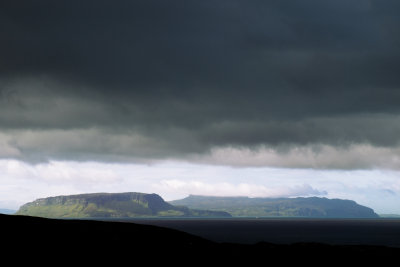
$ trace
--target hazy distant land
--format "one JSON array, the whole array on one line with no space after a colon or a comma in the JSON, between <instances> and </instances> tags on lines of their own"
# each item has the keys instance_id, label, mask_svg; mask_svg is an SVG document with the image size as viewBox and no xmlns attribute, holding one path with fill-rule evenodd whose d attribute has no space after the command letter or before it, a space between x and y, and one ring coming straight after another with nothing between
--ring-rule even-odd
<instances>
[{"instance_id":1,"label":"hazy distant land","mask_svg":"<svg viewBox=\"0 0 400 267\"><path fill-rule=\"evenodd\" d=\"M183 205L189 208L225 211L235 217L303 217L336 218L378 218L379 216L371 208L360 205L351 200L333 199L314 197L305 198L301 197L295 198L260 198L238 197L221 197L199 196L192 195L181 200L171 201L170 203L174 205Z\"/></svg>"},{"instance_id":2,"label":"hazy distant land","mask_svg":"<svg viewBox=\"0 0 400 267\"><path fill-rule=\"evenodd\" d=\"M12 214L16 213L16 210L8 209L4 209L0 208L0 214Z\"/></svg>"},{"instance_id":3,"label":"hazy distant land","mask_svg":"<svg viewBox=\"0 0 400 267\"><path fill-rule=\"evenodd\" d=\"M379 217L384 218L395 218L400 219L400 214L379 214Z\"/></svg>"},{"instance_id":4,"label":"hazy distant land","mask_svg":"<svg viewBox=\"0 0 400 267\"><path fill-rule=\"evenodd\" d=\"M16 214L53 218L120 218L155 217L270 217L351 218L378 218L379 216L370 208L360 205L353 201L347 200L320 198L315 197L309 198L280 198L276 199L264 198L191 196L180 200L166 202L158 195L133 192L127 193L98 193L51 197L39 199L21 206Z\"/></svg>"}]
</instances>

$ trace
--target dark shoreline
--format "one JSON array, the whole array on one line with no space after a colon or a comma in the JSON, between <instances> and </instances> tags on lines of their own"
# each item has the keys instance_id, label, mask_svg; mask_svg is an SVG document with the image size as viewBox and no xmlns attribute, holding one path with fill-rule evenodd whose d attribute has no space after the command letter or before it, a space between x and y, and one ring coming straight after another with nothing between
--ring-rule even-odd
<instances>
[{"instance_id":1,"label":"dark shoreline","mask_svg":"<svg viewBox=\"0 0 400 267\"><path fill-rule=\"evenodd\" d=\"M195 218L183 219L170 219L121 219L116 221L134 222L140 224L159 226L179 230L211 240L215 242L226 242L246 244L253 244L261 242L266 242L280 244L305 243L324 243L334 245L367 245L397 247L400 248L400 219L362 219L346 218L342 219L336 218L332 219L320 218L244 218L197 219Z\"/></svg>"},{"instance_id":2,"label":"dark shoreline","mask_svg":"<svg viewBox=\"0 0 400 267\"><path fill-rule=\"evenodd\" d=\"M353 245L339 244L335 245L317 242L299 242L283 244L267 242L260 242L253 244L226 242L218 242L204 238L200 235L194 235L187 231L180 231L166 226L154 225L157 220L152 220L153 226L147 221L140 220L125 222L86 220L65 220L47 219L35 217L10 215L0 215L0 224L2 228L2 243L6 245L4 256L12 256L21 261L34 262L38 260L61 259L65 262L74 262L97 263L134 261L145 260L153 262L173 261L170 263L205 263L209 262L232 263L246 263L263 261L298 262L317 263L317 256L330 260L326 263L348 261L367 262L376 261L381 263L387 260L397 259L400 254L400 248L388 246L364 244ZM224 225L220 223L220 229L225 229L225 234L233 233L235 220L224 220ZM204 230L214 231L212 227L213 220L200 220ZM269 229L278 236L290 235L291 233L279 232L270 225L265 228ZM160 222L177 223L177 220L158 220ZM188 220L189 224L197 220ZM205 226L205 222L212 223Z\"/></svg>"}]
</instances>

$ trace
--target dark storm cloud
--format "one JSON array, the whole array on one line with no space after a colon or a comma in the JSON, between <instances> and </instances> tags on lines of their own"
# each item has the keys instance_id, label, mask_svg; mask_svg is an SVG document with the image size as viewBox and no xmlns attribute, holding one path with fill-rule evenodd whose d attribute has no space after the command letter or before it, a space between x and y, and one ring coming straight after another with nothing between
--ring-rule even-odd
<instances>
[{"instance_id":1,"label":"dark storm cloud","mask_svg":"<svg viewBox=\"0 0 400 267\"><path fill-rule=\"evenodd\" d=\"M400 4L396 1L341 0L337 1L213 1L209 0L199 1L52 1L2 1L0 9L0 126L3 132L3 151L10 151L10 155L41 152L54 156L86 154L107 154L158 157L191 153L203 153L217 146L236 146L253 147L264 145L272 147L321 144L336 146L364 143L379 147L397 146L400 134L399 120L400 102L400 36L397 32L400 26ZM85 143L72 145L64 140L66 148L59 144L45 146L43 136L54 136L49 140L57 140L56 136L63 136L63 140L88 139Z\"/></svg>"}]
</instances>

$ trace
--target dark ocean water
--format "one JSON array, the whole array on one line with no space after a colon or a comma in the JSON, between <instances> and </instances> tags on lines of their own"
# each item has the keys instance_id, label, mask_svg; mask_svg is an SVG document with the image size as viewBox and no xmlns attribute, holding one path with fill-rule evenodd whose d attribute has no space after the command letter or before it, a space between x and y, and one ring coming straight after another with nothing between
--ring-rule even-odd
<instances>
[{"instance_id":1,"label":"dark ocean water","mask_svg":"<svg viewBox=\"0 0 400 267\"><path fill-rule=\"evenodd\" d=\"M375 245L395 247L400 247L400 219L286 219L240 219L232 218L230 219L118 219L118 221L133 222L133 223L153 225L175 229L199 236L217 242L227 242L247 244L254 244L260 242L265 242L281 244L289 244L301 242L313 242L342 245Z\"/></svg>"}]
</instances>

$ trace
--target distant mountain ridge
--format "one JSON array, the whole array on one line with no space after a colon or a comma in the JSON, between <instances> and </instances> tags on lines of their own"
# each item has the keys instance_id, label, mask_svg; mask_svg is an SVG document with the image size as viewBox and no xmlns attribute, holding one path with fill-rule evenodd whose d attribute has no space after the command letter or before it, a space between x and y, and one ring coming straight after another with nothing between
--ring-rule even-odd
<instances>
[{"instance_id":1,"label":"distant mountain ridge","mask_svg":"<svg viewBox=\"0 0 400 267\"><path fill-rule=\"evenodd\" d=\"M184 217L201 217L205 216L224 217L231 216L225 212L190 209L186 207L176 207L166 202L158 194L149 194L134 192L128 192L126 193L99 193L59 196L38 199L34 201L25 204L17 211L16 215L25 215L52 218L91 218L124 217L155 217L159 216Z\"/></svg>"},{"instance_id":2,"label":"distant mountain ridge","mask_svg":"<svg viewBox=\"0 0 400 267\"><path fill-rule=\"evenodd\" d=\"M169 202L170 204L187 206L188 208L214 210L224 211L229 213L235 217L312 217L335 218L378 218L379 216L371 208L360 205L351 200L333 199L315 197L305 198L301 197L297 198L260 198L238 197L218 197L190 195L186 198Z\"/></svg>"}]
</instances>

